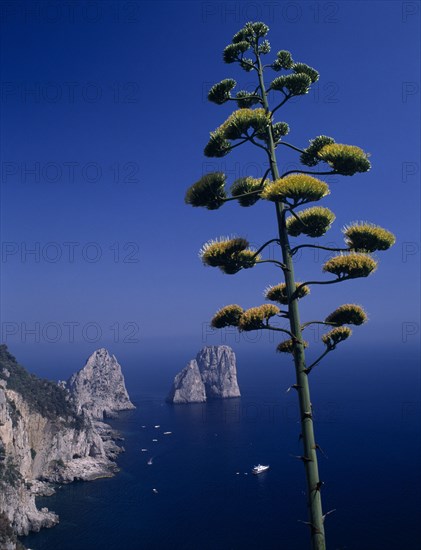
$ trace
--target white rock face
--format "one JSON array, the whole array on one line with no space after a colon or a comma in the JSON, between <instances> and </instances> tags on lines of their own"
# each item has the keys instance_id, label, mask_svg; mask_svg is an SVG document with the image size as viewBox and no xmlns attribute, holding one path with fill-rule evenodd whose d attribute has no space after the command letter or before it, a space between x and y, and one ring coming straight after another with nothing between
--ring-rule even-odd
<instances>
[{"instance_id":1,"label":"white rock face","mask_svg":"<svg viewBox=\"0 0 421 550\"><path fill-rule=\"evenodd\" d=\"M237 380L236 359L234 352L230 347L221 345L222 346L209 346L202 349L198 354L196 359L206 390L207 398L225 398L240 397L240 391Z\"/></svg>"},{"instance_id":2,"label":"white rock face","mask_svg":"<svg viewBox=\"0 0 421 550\"><path fill-rule=\"evenodd\" d=\"M115 356L110 354L104 347L94 352L88 359L84 367L70 378L67 384L67 387L72 395L79 412L86 411L92 418L101 420L107 417L115 417L118 411L134 409L135 407L130 400L125 386L124 379L120 366Z\"/></svg>"},{"instance_id":3,"label":"white rock face","mask_svg":"<svg viewBox=\"0 0 421 550\"><path fill-rule=\"evenodd\" d=\"M58 409L48 407L48 399L54 392L47 394L45 412L40 412L31 401L30 391L24 385L20 388L16 381L29 377L28 373L18 365L5 346L0 346L0 362L13 369L15 389L8 388L11 379L9 371L1 366L0 393L0 519L9 523L15 533L20 535L55 525L59 519L57 515L46 508L38 509L35 502L35 495L51 495L54 491L50 483L66 483L76 480L92 480L103 477L111 477L119 470L114 460L123 449L114 442L120 437L110 426L95 419L94 415L113 414L119 410L134 408L128 397L120 367L114 357L105 350L99 350L92 355L83 369L72 377L76 391L78 414L72 404L73 398L71 392L66 393L62 384L61 396L56 392L55 398L61 397L61 402L69 405L63 415L51 412ZM0 532L0 548L11 549L17 547L13 538L3 538ZM43 384L36 386L41 393Z\"/></svg>"},{"instance_id":4,"label":"white rock face","mask_svg":"<svg viewBox=\"0 0 421 550\"><path fill-rule=\"evenodd\" d=\"M54 513L47 510L37 510L33 496L40 493L39 480L53 482L69 482L76 479L85 480L112 476L117 470L115 463L108 457L102 439L88 418L82 428L77 428L67 424L62 418L48 419L40 414L31 410L20 394L14 391L0 389L0 401L5 402L2 425L0 427L0 440L4 455L2 462L3 474L2 490L0 492L0 511L6 515L16 533L27 534L30 530L37 531L42 527L50 527L58 522L58 518Z\"/></svg>"},{"instance_id":5,"label":"white rock face","mask_svg":"<svg viewBox=\"0 0 421 550\"><path fill-rule=\"evenodd\" d=\"M236 359L233 350L228 346L220 345L222 346L208 346L202 349L198 354L195 360L192 360L175 378L170 392L166 400L173 403L186 403L203 402L209 399L229 398L240 397L240 391L237 380Z\"/></svg>"},{"instance_id":6,"label":"white rock face","mask_svg":"<svg viewBox=\"0 0 421 550\"><path fill-rule=\"evenodd\" d=\"M174 403L191 403L206 402L206 395L205 386L202 380L198 365L196 360L192 360L188 364L180 373L176 375L173 385L167 400Z\"/></svg>"}]
</instances>

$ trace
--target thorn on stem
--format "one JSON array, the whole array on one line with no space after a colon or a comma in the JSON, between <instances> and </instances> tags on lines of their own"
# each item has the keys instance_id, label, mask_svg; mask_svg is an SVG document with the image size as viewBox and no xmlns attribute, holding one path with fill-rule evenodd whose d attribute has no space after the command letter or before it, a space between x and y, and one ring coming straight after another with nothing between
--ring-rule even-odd
<instances>
[{"instance_id":1,"label":"thorn on stem","mask_svg":"<svg viewBox=\"0 0 421 550\"><path fill-rule=\"evenodd\" d=\"M305 456L301 456L295 455L290 454L291 457L301 460L305 463L314 461L310 458Z\"/></svg>"},{"instance_id":2,"label":"thorn on stem","mask_svg":"<svg viewBox=\"0 0 421 550\"><path fill-rule=\"evenodd\" d=\"M313 533L318 534L322 534L320 530L311 522L300 520L297 521L301 523L310 527Z\"/></svg>"},{"instance_id":3,"label":"thorn on stem","mask_svg":"<svg viewBox=\"0 0 421 550\"><path fill-rule=\"evenodd\" d=\"M315 449L320 451L323 456L327 459L328 459L328 457L321 447L320 446L319 444L315 444Z\"/></svg>"},{"instance_id":4,"label":"thorn on stem","mask_svg":"<svg viewBox=\"0 0 421 550\"><path fill-rule=\"evenodd\" d=\"M287 394L291 389L296 389L298 392L298 389L302 388L302 386L297 384L294 384L290 386L286 391Z\"/></svg>"},{"instance_id":5,"label":"thorn on stem","mask_svg":"<svg viewBox=\"0 0 421 550\"><path fill-rule=\"evenodd\" d=\"M333 509L329 511L322 516L322 518L323 524L327 516L336 511L336 509Z\"/></svg>"}]
</instances>

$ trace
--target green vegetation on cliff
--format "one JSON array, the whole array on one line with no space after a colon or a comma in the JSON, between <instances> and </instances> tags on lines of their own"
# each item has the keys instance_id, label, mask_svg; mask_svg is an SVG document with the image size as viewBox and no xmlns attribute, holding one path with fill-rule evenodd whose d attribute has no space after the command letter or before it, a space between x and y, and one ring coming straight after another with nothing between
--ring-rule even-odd
<instances>
[{"instance_id":1,"label":"green vegetation on cliff","mask_svg":"<svg viewBox=\"0 0 421 550\"><path fill-rule=\"evenodd\" d=\"M0 378L6 381L8 389L12 390L20 394L27 403L31 410L38 413L52 421L56 421L60 417L64 419L67 424L79 429L83 426L83 418L77 414L74 405L68 398L66 391L54 382L39 378L35 375L30 373L24 368L18 364L14 356L9 353L6 345L0 345Z\"/></svg>"}]
</instances>

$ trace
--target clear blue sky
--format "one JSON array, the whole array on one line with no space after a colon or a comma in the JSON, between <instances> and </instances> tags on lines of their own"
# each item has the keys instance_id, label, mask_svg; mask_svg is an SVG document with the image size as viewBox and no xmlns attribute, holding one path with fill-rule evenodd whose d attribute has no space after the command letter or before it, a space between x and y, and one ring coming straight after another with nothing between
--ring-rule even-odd
<instances>
[{"instance_id":1,"label":"clear blue sky","mask_svg":"<svg viewBox=\"0 0 421 550\"><path fill-rule=\"evenodd\" d=\"M378 255L380 267L372 277L331 287L316 287L303 305L303 319L323 317L342 302L363 303L372 321L355 335L354 345L412 345L419 339L420 175L419 157L420 143L420 6L419 2L80 2L3 2L1 98L1 236L2 240L1 303L3 338L14 353L24 359L38 352L58 357L65 351L83 350L85 354L102 344L122 354L183 345L192 356L203 343L202 327L220 306L236 302L248 307L262 303L263 288L277 282L277 274L266 265L230 277L202 266L196 254L206 240L220 235L240 234L255 244L276 236L273 206L266 203L244 210L231 202L215 212L184 206L184 191L206 171L227 170L230 182L240 175L261 175L266 161L257 149L243 148L222 159L206 159L202 153L210 132L226 118L233 105L215 106L204 99L211 84L231 76L243 87L251 84L251 75L222 62L221 51L247 20L264 20L270 27L271 50L290 49L295 60L314 66L322 76L312 92L281 109L276 119L290 123L289 141L302 148L316 135L329 134L338 142L358 145L371 153L372 169L369 173L333 180L326 204L338 217L326 241L340 243L343 223L365 219L386 227L398 236L394 249ZM322 260L309 253L297 264L297 277L319 276ZM27 328L39 329L42 346L33 346L35 337L23 334ZM282 149L278 160L285 165L296 160ZM217 336L208 336L207 343L221 343ZM98 326L103 336L96 340Z\"/></svg>"}]
</instances>

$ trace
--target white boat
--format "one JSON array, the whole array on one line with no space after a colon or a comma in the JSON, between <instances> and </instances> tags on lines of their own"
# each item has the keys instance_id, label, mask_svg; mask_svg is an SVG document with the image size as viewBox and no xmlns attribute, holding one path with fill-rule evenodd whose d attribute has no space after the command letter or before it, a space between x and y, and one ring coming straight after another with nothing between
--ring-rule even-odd
<instances>
[{"instance_id":1,"label":"white boat","mask_svg":"<svg viewBox=\"0 0 421 550\"><path fill-rule=\"evenodd\" d=\"M167 431L162 434L164 435L169 435L173 433L171 431Z\"/></svg>"},{"instance_id":2,"label":"white boat","mask_svg":"<svg viewBox=\"0 0 421 550\"><path fill-rule=\"evenodd\" d=\"M149 450L145 448L143 448L142 447L141 452L146 452Z\"/></svg>"},{"instance_id":3,"label":"white boat","mask_svg":"<svg viewBox=\"0 0 421 550\"><path fill-rule=\"evenodd\" d=\"M158 494L158 490L155 488L152 489L152 490L154 494Z\"/></svg>"},{"instance_id":4,"label":"white boat","mask_svg":"<svg viewBox=\"0 0 421 550\"><path fill-rule=\"evenodd\" d=\"M154 439L151 441L156 442L158 441L158 439Z\"/></svg>"},{"instance_id":5,"label":"white boat","mask_svg":"<svg viewBox=\"0 0 421 550\"><path fill-rule=\"evenodd\" d=\"M154 428L156 429L160 428L160 425L155 425Z\"/></svg>"},{"instance_id":6,"label":"white boat","mask_svg":"<svg viewBox=\"0 0 421 550\"><path fill-rule=\"evenodd\" d=\"M148 465L152 465L153 463L153 458L150 458L147 463Z\"/></svg>"},{"instance_id":7,"label":"white boat","mask_svg":"<svg viewBox=\"0 0 421 550\"><path fill-rule=\"evenodd\" d=\"M253 467L252 472L253 474L257 475L264 472L268 470L270 466L268 465L264 465L258 464L258 465Z\"/></svg>"}]
</instances>

